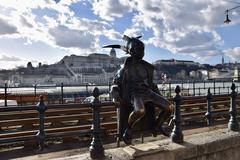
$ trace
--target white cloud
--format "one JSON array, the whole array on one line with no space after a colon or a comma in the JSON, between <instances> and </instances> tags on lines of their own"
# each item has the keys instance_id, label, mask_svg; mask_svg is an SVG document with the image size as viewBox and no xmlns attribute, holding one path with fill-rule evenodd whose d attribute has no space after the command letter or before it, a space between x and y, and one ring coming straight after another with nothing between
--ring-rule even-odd
<instances>
[{"instance_id":1,"label":"white cloud","mask_svg":"<svg viewBox=\"0 0 240 160\"><path fill-rule=\"evenodd\" d=\"M2 15L6 17L3 24L8 27L5 27L4 33L12 34L17 32L19 33L12 36L7 35L10 38L22 38L26 39L25 45L30 45L34 42L40 41L55 47L66 50L69 50L75 53L90 52L101 48L99 45L99 37L103 35L110 39L115 40L120 38L120 33L111 28L111 25L104 21L95 20L91 20L86 18L79 18L75 16L73 11L70 10L69 6L80 1L85 2L84 0L62 0L57 3L51 0L43 0L35 1L27 0L22 3L16 0L16 4L7 0L0 4L0 16ZM8 10L11 12L4 12L4 10ZM5 22L10 22L11 20L12 24ZM1 25L1 18L0 20L0 27Z\"/></svg>"},{"instance_id":2,"label":"white cloud","mask_svg":"<svg viewBox=\"0 0 240 160\"><path fill-rule=\"evenodd\" d=\"M94 0L93 5L93 10L94 14L98 15L103 19L111 21L113 21L115 17L121 17L126 13L132 10L131 9L129 5L130 5L128 1L124 0Z\"/></svg>"},{"instance_id":3,"label":"white cloud","mask_svg":"<svg viewBox=\"0 0 240 160\"><path fill-rule=\"evenodd\" d=\"M236 48L227 49L223 51L225 55L230 57L232 61L239 61L240 59L240 47L234 47Z\"/></svg>"},{"instance_id":4,"label":"white cloud","mask_svg":"<svg viewBox=\"0 0 240 160\"><path fill-rule=\"evenodd\" d=\"M22 59L18 58L19 57L11 56L1 55L0 57L0 61L22 61Z\"/></svg>"},{"instance_id":5,"label":"white cloud","mask_svg":"<svg viewBox=\"0 0 240 160\"><path fill-rule=\"evenodd\" d=\"M104 36L105 36L110 39L113 40L118 40L122 38L122 35L118 32L112 29L108 30L104 30L103 34L104 32Z\"/></svg>"},{"instance_id":6,"label":"white cloud","mask_svg":"<svg viewBox=\"0 0 240 160\"><path fill-rule=\"evenodd\" d=\"M142 31L140 28L136 27L132 27L132 28L127 29L124 31L124 35L131 35L131 37L143 36Z\"/></svg>"},{"instance_id":7,"label":"white cloud","mask_svg":"<svg viewBox=\"0 0 240 160\"><path fill-rule=\"evenodd\" d=\"M0 35L11 34L17 33L17 28L13 25L7 22L7 19L5 19L1 17L0 18Z\"/></svg>"},{"instance_id":8,"label":"white cloud","mask_svg":"<svg viewBox=\"0 0 240 160\"><path fill-rule=\"evenodd\" d=\"M92 49L94 48L95 40L96 42L94 35L93 36L90 32L84 31L79 30L71 29L65 26L58 26L58 27L50 29L49 31L50 35L52 35L54 39L54 41L57 45L62 47L69 48L74 47L72 48L88 49Z\"/></svg>"},{"instance_id":9,"label":"white cloud","mask_svg":"<svg viewBox=\"0 0 240 160\"><path fill-rule=\"evenodd\" d=\"M225 1L209 0L179 0L175 1L163 0L133 0L129 1L125 0L90 0L86 2L88 0L61 0L56 3L54 0L37 0L39 1L26 0L22 1L18 0L2 0L0 6L0 36L6 36L14 38L22 38L26 39L25 44L30 45L38 40L54 47L81 53L81 51L87 52L100 49L99 42L100 37L104 36L111 40L117 40L121 39L123 33L132 36L143 35L143 31L150 33L145 37L143 36L144 42L160 48L165 48L176 54L188 54L195 57L207 57L222 54L218 47L224 44L222 39L215 29L224 26L223 22L225 17L224 11L229 8L233 8L232 4ZM92 12L103 20L95 19L91 19L77 17L70 6L76 3L88 3L92 1ZM133 16L129 21L132 20L132 24L124 24L125 28L120 28L125 31L121 33L115 30L114 26L116 18L124 16L131 11ZM240 17L238 12L233 12L229 15L234 21L230 24L240 23Z\"/></svg>"},{"instance_id":10,"label":"white cloud","mask_svg":"<svg viewBox=\"0 0 240 160\"><path fill-rule=\"evenodd\" d=\"M29 62L31 61L35 66L40 62L35 60L30 60L21 58L7 54L3 53L4 54L0 54L0 61L1 69L12 69L20 66L24 66Z\"/></svg>"},{"instance_id":11,"label":"white cloud","mask_svg":"<svg viewBox=\"0 0 240 160\"><path fill-rule=\"evenodd\" d=\"M196 0L186 0L172 1L166 0L156 1L158 0L141 1L133 0L131 3L132 8L137 11L137 15L133 19L133 25L138 26L152 30L154 35L147 40L147 44L153 44L154 46L167 49L174 53L189 54L195 57L200 57L207 56L209 57L223 53L217 48L224 43L223 42L219 34L214 30L218 27L224 26L223 22L225 17L224 12L227 8L231 8L231 4L223 1L211 0L204 0L200 1ZM240 16L233 18L237 18L236 22L240 21Z\"/></svg>"}]
</instances>

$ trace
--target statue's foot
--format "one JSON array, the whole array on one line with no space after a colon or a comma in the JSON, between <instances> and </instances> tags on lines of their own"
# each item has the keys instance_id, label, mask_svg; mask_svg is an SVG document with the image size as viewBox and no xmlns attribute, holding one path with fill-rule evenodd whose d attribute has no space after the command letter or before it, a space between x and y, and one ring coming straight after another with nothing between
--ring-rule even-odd
<instances>
[{"instance_id":1,"label":"statue's foot","mask_svg":"<svg viewBox=\"0 0 240 160\"><path fill-rule=\"evenodd\" d=\"M170 131L166 128L165 128L161 125L159 128L159 132L165 136L170 137L171 133L171 131Z\"/></svg>"},{"instance_id":2,"label":"statue's foot","mask_svg":"<svg viewBox=\"0 0 240 160\"><path fill-rule=\"evenodd\" d=\"M168 125L165 123L160 123L162 124L157 124L159 125L155 126L155 131L154 129L156 135L158 133L165 135L164 136L170 137L172 129L173 129L173 125ZM154 137L154 134L153 135Z\"/></svg>"},{"instance_id":3,"label":"statue's foot","mask_svg":"<svg viewBox=\"0 0 240 160\"><path fill-rule=\"evenodd\" d=\"M155 128L152 132L152 135L153 137L157 137L158 133L156 129Z\"/></svg>"},{"instance_id":4,"label":"statue's foot","mask_svg":"<svg viewBox=\"0 0 240 160\"><path fill-rule=\"evenodd\" d=\"M127 128L124 133L122 139L123 137L123 140L126 145L130 145L132 140L132 137L130 132Z\"/></svg>"}]
</instances>

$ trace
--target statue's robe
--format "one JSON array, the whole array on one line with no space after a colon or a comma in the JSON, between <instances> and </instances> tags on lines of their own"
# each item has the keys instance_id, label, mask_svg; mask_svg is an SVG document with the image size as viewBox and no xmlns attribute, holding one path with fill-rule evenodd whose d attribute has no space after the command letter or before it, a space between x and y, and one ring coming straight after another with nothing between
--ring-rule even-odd
<instances>
[{"instance_id":1,"label":"statue's robe","mask_svg":"<svg viewBox=\"0 0 240 160\"><path fill-rule=\"evenodd\" d=\"M153 82L153 78L154 66L151 64L143 60L139 61L136 66L134 66L133 60L132 57L128 57L125 62L123 67L119 70L115 76L114 80L114 84L118 86L119 87L119 91L120 97L121 98L120 105L118 111L118 132L120 139L128 125L128 119L130 114L133 110L133 106L131 102L133 94L142 97L143 101L147 103L145 103L146 112L144 117L139 121L136 124L133 128L133 131L153 131L155 127L155 119L156 121L155 109L154 105L149 101L148 100L148 96L146 90L146 89L150 89L155 92L159 94L160 94L158 89L157 87ZM138 74L132 72L137 70L139 70ZM133 67L137 67L139 68L131 68Z\"/></svg>"}]
</instances>

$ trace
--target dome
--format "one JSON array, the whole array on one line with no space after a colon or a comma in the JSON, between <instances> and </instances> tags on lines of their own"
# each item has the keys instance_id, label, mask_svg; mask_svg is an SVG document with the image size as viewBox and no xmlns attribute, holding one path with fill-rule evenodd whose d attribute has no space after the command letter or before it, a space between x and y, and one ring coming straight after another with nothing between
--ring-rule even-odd
<instances>
[{"instance_id":1,"label":"dome","mask_svg":"<svg viewBox=\"0 0 240 160\"><path fill-rule=\"evenodd\" d=\"M112 48L110 52L110 57L115 58L116 58L116 52L114 48Z\"/></svg>"}]
</instances>

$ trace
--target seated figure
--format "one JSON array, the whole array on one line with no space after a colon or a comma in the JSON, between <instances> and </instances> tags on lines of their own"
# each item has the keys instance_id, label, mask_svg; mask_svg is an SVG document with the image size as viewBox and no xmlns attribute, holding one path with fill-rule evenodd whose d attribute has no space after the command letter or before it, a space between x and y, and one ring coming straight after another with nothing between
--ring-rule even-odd
<instances>
[{"instance_id":1,"label":"seated figure","mask_svg":"<svg viewBox=\"0 0 240 160\"><path fill-rule=\"evenodd\" d=\"M126 46L114 45L104 46L107 47L111 47L120 48L130 55L125 61L124 64L114 77L112 89L112 96L115 103L120 104L120 109L126 110L120 114L120 124L126 122L127 124L120 128L124 128L123 132L120 131L123 141L127 144L131 144L132 136L132 131L137 123L141 121L140 125L154 125L155 131L161 131L164 135L168 134L162 129L162 124L170 118L173 109L173 105L160 94L157 87L153 82L153 76L154 66L147 62L142 59L144 55L144 46L143 42L139 40L140 37L135 38L131 38L125 35L123 39L127 41ZM147 112L150 117L151 121L142 121L141 120L146 114ZM157 118L155 120L155 111L154 107L158 107L160 111ZM148 122L151 122L151 124L143 124Z\"/></svg>"}]
</instances>

